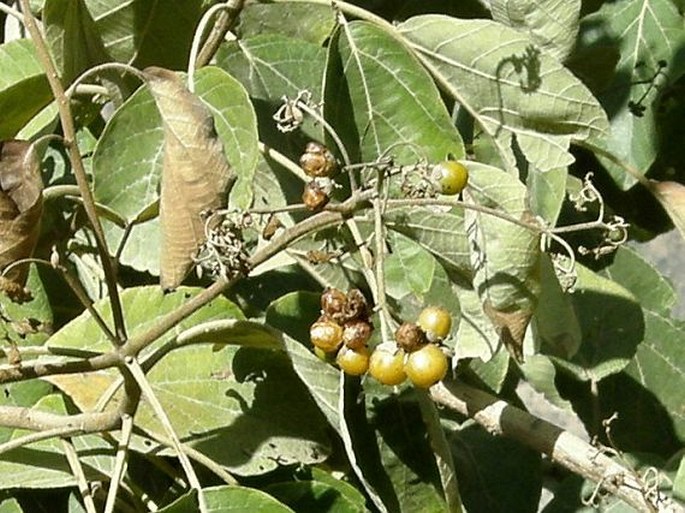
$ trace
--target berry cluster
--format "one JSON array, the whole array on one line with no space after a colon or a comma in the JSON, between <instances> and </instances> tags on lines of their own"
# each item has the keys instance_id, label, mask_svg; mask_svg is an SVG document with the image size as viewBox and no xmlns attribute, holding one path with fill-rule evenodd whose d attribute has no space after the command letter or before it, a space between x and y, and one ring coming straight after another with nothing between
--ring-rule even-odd
<instances>
[{"instance_id":1,"label":"berry cluster","mask_svg":"<svg viewBox=\"0 0 685 513\"><path fill-rule=\"evenodd\" d=\"M395 345L384 344L376 348L371 357L369 372L376 380L387 385L396 385L401 383L407 378L418 388L428 388L444 378L449 367L447 358L438 344L449 335L451 327L451 316L444 308L433 306L428 306L420 314L416 323L405 322L395 332Z\"/></svg>"},{"instance_id":2,"label":"berry cluster","mask_svg":"<svg viewBox=\"0 0 685 513\"><path fill-rule=\"evenodd\" d=\"M303 202L307 208L312 211L317 211L323 208L328 202L334 186L332 176L337 172L338 168L337 162L334 156L326 146L316 142L309 142L300 158L299 163L304 172L313 179L305 185L302 197Z\"/></svg>"},{"instance_id":3,"label":"berry cluster","mask_svg":"<svg viewBox=\"0 0 685 513\"><path fill-rule=\"evenodd\" d=\"M310 338L316 353L322 359L329 361L334 359L339 368L350 375L359 376L367 372L379 382L386 385L398 385L408 378L418 388L427 388L444 378L448 369L448 360L438 344L449 335L451 327L451 316L445 309L433 306L426 307L419 316L416 323L404 322L395 333L395 343L381 343L370 353L368 347L373 328L369 318L369 310L365 298L359 290L353 289L346 294L336 288L327 288L321 296L322 315L310 328Z\"/></svg>"},{"instance_id":4,"label":"berry cluster","mask_svg":"<svg viewBox=\"0 0 685 513\"><path fill-rule=\"evenodd\" d=\"M347 294L335 288L327 288L321 296L321 305L322 313L318 320L310 326L310 339L315 348L315 352L322 358L326 359L335 354L335 361L340 368L348 374L358 376L363 374L367 371L369 364L369 353L367 345L373 331L373 327L369 319L369 311L367 303L362 293L357 289L351 289Z\"/></svg>"}]
</instances>

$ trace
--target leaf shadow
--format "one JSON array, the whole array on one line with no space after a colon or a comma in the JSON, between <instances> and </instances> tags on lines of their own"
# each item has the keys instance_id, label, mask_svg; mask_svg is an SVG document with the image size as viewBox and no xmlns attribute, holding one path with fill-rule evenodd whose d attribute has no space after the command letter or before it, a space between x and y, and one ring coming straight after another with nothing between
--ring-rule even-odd
<instances>
[{"instance_id":1,"label":"leaf shadow","mask_svg":"<svg viewBox=\"0 0 685 513\"><path fill-rule=\"evenodd\" d=\"M272 470L275 465L267 465L264 460L271 460L277 466L297 464L300 460L310 462L323 461L330 451L328 427L324 418L313 402L306 388L294 373L286 353L244 347L235 352L231 367L231 374L226 380L242 383L251 383L254 387L250 394L242 394L229 384L224 392L227 397L234 398L241 412L227 426L187 436L183 441L192 444L195 449L209 456L217 463L238 471L256 457L259 461L247 474L262 473ZM289 445L290 455L283 455L280 450L283 444Z\"/></svg>"}]
</instances>

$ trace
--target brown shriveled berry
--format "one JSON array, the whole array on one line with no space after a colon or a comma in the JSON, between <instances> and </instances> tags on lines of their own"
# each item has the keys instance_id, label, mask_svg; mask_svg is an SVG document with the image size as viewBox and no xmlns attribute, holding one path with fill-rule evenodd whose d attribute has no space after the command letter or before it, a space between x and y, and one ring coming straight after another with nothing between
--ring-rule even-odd
<instances>
[{"instance_id":1,"label":"brown shriveled berry","mask_svg":"<svg viewBox=\"0 0 685 513\"><path fill-rule=\"evenodd\" d=\"M347 300L345 293L336 288L328 287L324 291L321 296L321 306L323 314L328 316L336 320L341 320L344 315L344 311Z\"/></svg>"},{"instance_id":2,"label":"brown shriveled berry","mask_svg":"<svg viewBox=\"0 0 685 513\"><path fill-rule=\"evenodd\" d=\"M418 349L427 343L425 334L417 324L405 322L395 331L395 338L397 345L407 352L412 352Z\"/></svg>"},{"instance_id":3,"label":"brown shriveled berry","mask_svg":"<svg viewBox=\"0 0 685 513\"><path fill-rule=\"evenodd\" d=\"M344 311L346 320L361 319L368 319L368 306L364 295L357 289L351 289L347 294L347 300Z\"/></svg>"},{"instance_id":4,"label":"brown shriveled berry","mask_svg":"<svg viewBox=\"0 0 685 513\"><path fill-rule=\"evenodd\" d=\"M338 324L330 320L319 320L310 326L310 338L313 345L327 352L332 352L338 349L342 342L343 328Z\"/></svg>"},{"instance_id":5,"label":"brown shriveled berry","mask_svg":"<svg viewBox=\"0 0 685 513\"><path fill-rule=\"evenodd\" d=\"M344 324L343 329L343 342L346 347L353 349L358 349L365 347L372 334L373 328L371 324L368 321L360 319L355 319Z\"/></svg>"},{"instance_id":6,"label":"brown shriveled berry","mask_svg":"<svg viewBox=\"0 0 685 513\"><path fill-rule=\"evenodd\" d=\"M308 210L312 211L316 211L320 210L328 203L330 199L328 195L316 181L312 180L306 184L302 196L302 200Z\"/></svg>"},{"instance_id":7,"label":"brown shriveled berry","mask_svg":"<svg viewBox=\"0 0 685 513\"><path fill-rule=\"evenodd\" d=\"M299 159L300 165L307 175L313 177L329 177L333 175L338 167L334 156L325 146L315 142L311 142L307 144L305 151Z\"/></svg>"}]
</instances>

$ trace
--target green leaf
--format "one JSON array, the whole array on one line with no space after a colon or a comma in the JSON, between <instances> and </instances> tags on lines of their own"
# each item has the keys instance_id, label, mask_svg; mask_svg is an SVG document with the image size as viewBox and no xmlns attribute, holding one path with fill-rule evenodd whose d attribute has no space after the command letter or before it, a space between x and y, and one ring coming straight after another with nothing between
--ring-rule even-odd
<instances>
[{"instance_id":1,"label":"green leaf","mask_svg":"<svg viewBox=\"0 0 685 513\"><path fill-rule=\"evenodd\" d=\"M45 36L50 48L52 56L63 84L69 84L85 70L95 65L111 60L100 37L94 22L83 0L51 0L45 4L42 19L45 25Z\"/></svg>"},{"instance_id":2,"label":"green leaf","mask_svg":"<svg viewBox=\"0 0 685 513\"><path fill-rule=\"evenodd\" d=\"M347 482L336 478L331 474L320 468L314 467L311 470L311 474L314 481L323 483L335 489L339 492L363 511L367 511L365 509L366 499L359 490Z\"/></svg>"},{"instance_id":3,"label":"green leaf","mask_svg":"<svg viewBox=\"0 0 685 513\"><path fill-rule=\"evenodd\" d=\"M200 341L204 343L215 342L215 349L219 349L226 344L265 349L279 350L283 348L282 337L280 333L260 323L256 322L237 319L222 319L207 322L193 326L178 335L177 343L181 345L186 344L192 344Z\"/></svg>"},{"instance_id":4,"label":"green leaf","mask_svg":"<svg viewBox=\"0 0 685 513\"><path fill-rule=\"evenodd\" d=\"M111 208L130 224L155 216L162 162L163 133L162 122L154 102L147 88L141 88L122 105L110 120L96 146L93 158L93 169L96 201ZM252 183L258 159L256 118L247 94L237 81L218 68L206 67L197 72L195 80L196 94L207 103L214 117L216 129L230 163L239 178L230 199L242 207L250 203ZM157 218L134 225L120 258L120 263L155 275L159 274L160 235ZM117 248L125 231L109 222L104 222L109 247Z\"/></svg>"},{"instance_id":5,"label":"green leaf","mask_svg":"<svg viewBox=\"0 0 685 513\"><path fill-rule=\"evenodd\" d=\"M33 489L59 488L74 486L76 482L65 456L63 447L59 438L54 438L41 441L9 451L0 455L0 473L4 476L0 483L0 489L4 490L16 488ZM112 446L97 435L72 436L72 441L81 461L87 480L97 480L110 475L114 462ZM66 416L67 412L63 397L57 393L43 397L33 409ZM15 439L29 432L22 430L15 430L11 439Z\"/></svg>"},{"instance_id":6,"label":"green leaf","mask_svg":"<svg viewBox=\"0 0 685 513\"><path fill-rule=\"evenodd\" d=\"M523 364L519 366L526 380L535 390L543 395L547 401L560 408L571 411L572 407L570 402L563 399L560 394L555 383L556 369L549 357L539 354L528 356Z\"/></svg>"},{"instance_id":7,"label":"green leaf","mask_svg":"<svg viewBox=\"0 0 685 513\"><path fill-rule=\"evenodd\" d=\"M384 217L387 227L410 238L432 253L446 268L468 279L472 277L469 248L464 225L464 213L460 208L445 209L422 207L410 207L412 208L389 209Z\"/></svg>"},{"instance_id":8,"label":"green leaf","mask_svg":"<svg viewBox=\"0 0 685 513\"><path fill-rule=\"evenodd\" d=\"M259 490L240 486L219 486L203 489L203 493L207 507L207 513L244 513L249 512L272 513L294 513L292 510L269 495ZM199 510L197 492L193 491L186 494L168 506L159 510L159 513L183 513Z\"/></svg>"},{"instance_id":9,"label":"green leaf","mask_svg":"<svg viewBox=\"0 0 685 513\"><path fill-rule=\"evenodd\" d=\"M206 340L200 335L188 337L188 329L208 322L230 318L241 319L242 315L235 305L223 298L217 298L165 335L139 357L145 368L153 367L146 373L152 388L167 413L176 432L182 440L238 474L249 475L267 472L284 463L316 463L326 457L328 451L323 419L293 372L286 355L280 351L235 347L231 342L240 343L244 339L226 340L227 347L219 353L212 350L210 343L217 341L213 333ZM182 287L176 292L164 295L158 286L125 289L121 296L130 337L147 330L156 317L172 311L202 290ZM115 382L116 373L80 376L55 376L51 379L84 410L90 410L103 392ZM91 350L105 350L108 344L91 318L85 313L55 334L50 342L51 347L86 347ZM144 405L137 414L134 423L145 430L166 436L151 408ZM110 318L109 307L108 303L97 305L106 319ZM299 415L307 416L308 423L299 422Z\"/></svg>"},{"instance_id":10,"label":"green leaf","mask_svg":"<svg viewBox=\"0 0 685 513\"><path fill-rule=\"evenodd\" d=\"M414 163L418 160L439 161L451 154L457 159L464 156L463 143L449 116L433 81L412 54L395 38L383 30L367 22L352 22L341 27L333 41L324 89L324 115L338 131L353 161L374 161L388 150L398 163Z\"/></svg>"},{"instance_id":11,"label":"green leaf","mask_svg":"<svg viewBox=\"0 0 685 513\"><path fill-rule=\"evenodd\" d=\"M216 130L223 144L227 158L238 180L230 194L229 206L246 209L252 204L252 186L259 156L256 114L246 91L240 83L220 68L209 66L198 71L195 78L196 92L209 107L214 117Z\"/></svg>"},{"instance_id":12,"label":"green leaf","mask_svg":"<svg viewBox=\"0 0 685 513\"><path fill-rule=\"evenodd\" d=\"M266 314L266 322L271 326L282 331L285 335L284 341L294 369L301 381L305 384L314 400L332 427L339 432L341 428L339 412L340 384L340 371L322 361L313 354L309 340L309 327L318 318L320 309L320 302L318 294L302 292L295 292L286 295L271 304Z\"/></svg>"},{"instance_id":13,"label":"green leaf","mask_svg":"<svg viewBox=\"0 0 685 513\"><path fill-rule=\"evenodd\" d=\"M290 507L294 511L298 513L314 512L341 513L362 513L366 511L364 507L354 503L336 488L324 483L316 481L298 481L272 484L266 487L265 491Z\"/></svg>"},{"instance_id":14,"label":"green leaf","mask_svg":"<svg viewBox=\"0 0 685 513\"><path fill-rule=\"evenodd\" d=\"M568 173L568 169L564 167L556 168L543 172L531 166L526 179L526 183L529 194L530 209L533 214L541 217L552 226L556 225L562 206L566 196L566 184Z\"/></svg>"},{"instance_id":15,"label":"green leaf","mask_svg":"<svg viewBox=\"0 0 685 513\"><path fill-rule=\"evenodd\" d=\"M477 359L470 361L468 365L470 370L488 387L495 393L498 394L502 391L508 372L511 359L509 353L500 347L493 357L489 354L487 358ZM491 343L496 343L497 335L495 338L491 339Z\"/></svg>"},{"instance_id":16,"label":"green leaf","mask_svg":"<svg viewBox=\"0 0 685 513\"><path fill-rule=\"evenodd\" d=\"M244 85L251 97L272 102L280 102L284 95L294 99L300 91L307 90L312 93L312 98L316 100L321 98L321 91L326 54L323 48L315 44L277 34L263 34L222 45L217 54L217 65L230 73Z\"/></svg>"},{"instance_id":17,"label":"green leaf","mask_svg":"<svg viewBox=\"0 0 685 513\"><path fill-rule=\"evenodd\" d=\"M48 82L38 58L32 40L22 39L0 45L0 67L3 71L0 75L0 111L2 115L0 119L0 140L11 139L33 117L51 101L52 95Z\"/></svg>"},{"instance_id":18,"label":"green leaf","mask_svg":"<svg viewBox=\"0 0 685 513\"><path fill-rule=\"evenodd\" d=\"M460 312L462 320L459 324L455 346L455 357L459 360L465 358L479 358L485 362L489 362L494 356L500 352L501 346L498 335L492 322L486 315L483 310L480 298L476 291L469 287L459 287L457 291L460 307Z\"/></svg>"},{"instance_id":19,"label":"green leaf","mask_svg":"<svg viewBox=\"0 0 685 513\"><path fill-rule=\"evenodd\" d=\"M447 509L441 493L440 478L430 446L427 440L419 407L415 400L403 395L399 396L387 394L382 400L377 399L367 403L369 422L375 430L383 468L389 477L403 513L444 513Z\"/></svg>"},{"instance_id":20,"label":"green leaf","mask_svg":"<svg viewBox=\"0 0 685 513\"><path fill-rule=\"evenodd\" d=\"M95 22L96 29L108 51L116 61L127 62L140 69L153 65L176 70L186 69L193 35L204 10L212 2L208 0L187 0L182 3L161 3L144 0L85 0Z\"/></svg>"},{"instance_id":21,"label":"green leaf","mask_svg":"<svg viewBox=\"0 0 685 513\"><path fill-rule=\"evenodd\" d=\"M581 265L576 263L578 279L572 299L577 318L582 330L582 344L576 354L569 360L554 357L555 363L573 374L577 379L598 381L625 368L634 356L637 347L643 338L645 327L641 308L634 296L627 290L611 280L602 277Z\"/></svg>"},{"instance_id":22,"label":"green leaf","mask_svg":"<svg viewBox=\"0 0 685 513\"><path fill-rule=\"evenodd\" d=\"M540 281L541 285L539 301L533 317L534 334L537 347L547 353L564 358L570 358L576 353L582 342L582 333L578 318L573 306L572 295L563 291L555 274L549 257L544 256L541 261L541 276Z\"/></svg>"},{"instance_id":23,"label":"green leaf","mask_svg":"<svg viewBox=\"0 0 685 513\"><path fill-rule=\"evenodd\" d=\"M676 477L673 484L674 496L681 501L685 501L685 456L681 457L679 466L677 472Z\"/></svg>"},{"instance_id":24,"label":"green leaf","mask_svg":"<svg viewBox=\"0 0 685 513\"><path fill-rule=\"evenodd\" d=\"M436 259L411 240L401 236L396 235L391 237L392 251L384 260L383 265L385 274L387 290L390 295L397 298L401 298L408 294L412 294L422 299L430 288L437 264Z\"/></svg>"},{"instance_id":25,"label":"green leaf","mask_svg":"<svg viewBox=\"0 0 685 513\"><path fill-rule=\"evenodd\" d=\"M602 138L607 128L606 114L587 88L551 56L537 48L534 42L517 31L489 20L461 20L438 15L426 15L412 18L401 24L399 30L442 86L453 98L467 108L484 131L492 137L503 160L511 170L516 165L510 141L514 135L526 159L542 172L566 166L575 160L567 151L570 141L581 141L589 137Z\"/></svg>"},{"instance_id":26,"label":"green leaf","mask_svg":"<svg viewBox=\"0 0 685 513\"><path fill-rule=\"evenodd\" d=\"M304 40L320 46L330 35L335 25L335 16L334 11L329 5L286 3L284 4L248 4L243 10L236 30L241 40L263 34L274 33Z\"/></svg>"},{"instance_id":27,"label":"green leaf","mask_svg":"<svg viewBox=\"0 0 685 513\"><path fill-rule=\"evenodd\" d=\"M574 48L578 29L581 0L496 0L489 2L493 20L507 25L529 35L531 39L543 49L560 61L564 61Z\"/></svg>"},{"instance_id":28,"label":"green leaf","mask_svg":"<svg viewBox=\"0 0 685 513\"><path fill-rule=\"evenodd\" d=\"M641 308L657 313L668 316L678 300L678 296L669 281L653 266L639 255L635 250L622 245L616 252L612 264L602 270L600 274L620 284L633 294L640 302Z\"/></svg>"},{"instance_id":29,"label":"green leaf","mask_svg":"<svg viewBox=\"0 0 685 513\"><path fill-rule=\"evenodd\" d=\"M528 513L537 509L542 484L541 459L538 453L523 446L515 441L500 437L494 437L480 427L472 425L464 429L455 430L450 437L463 504L469 513L490 513L496 511Z\"/></svg>"},{"instance_id":30,"label":"green leaf","mask_svg":"<svg viewBox=\"0 0 685 513\"><path fill-rule=\"evenodd\" d=\"M0 513L24 513L20 505L16 499L6 499L0 503Z\"/></svg>"},{"instance_id":31,"label":"green leaf","mask_svg":"<svg viewBox=\"0 0 685 513\"><path fill-rule=\"evenodd\" d=\"M643 173L647 171L654 161L659 150L655 107L659 92L671 80L675 80L684 71L676 58L685 40L682 17L671 0L626 0L628 1L604 3L600 10L583 19L581 28L591 32L593 39L599 42L613 40L618 42L620 55L613 81L601 94L600 99L611 120L611 132L604 145L612 154ZM599 157L619 187L627 189L636 184L636 179L626 173L621 167ZM665 73L659 73L659 63L662 59L666 64ZM644 112L638 111L642 107L646 108Z\"/></svg>"}]
</instances>

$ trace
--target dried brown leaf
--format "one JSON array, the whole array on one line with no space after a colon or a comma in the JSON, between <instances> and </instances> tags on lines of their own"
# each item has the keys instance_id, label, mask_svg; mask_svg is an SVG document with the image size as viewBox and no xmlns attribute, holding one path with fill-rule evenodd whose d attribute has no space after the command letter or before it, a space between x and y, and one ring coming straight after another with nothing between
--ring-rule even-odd
<instances>
[{"instance_id":1,"label":"dried brown leaf","mask_svg":"<svg viewBox=\"0 0 685 513\"><path fill-rule=\"evenodd\" d=\"M498 310L492 306L490 302L486 300L483 304L483 309L494 325L500 337L500 341L507 349L512 356L519 362L523 363L523 347L525 332L532 316L530 312L524 310L502 311Z\"/></svg>"},{"instance_id":2,"label":"dried brown leaf","mask_svg":"<svg viewBox=\"0 0 685 513\"><path fill-rule=\"evenodd\" d=\"M18 260L30 257L35 247L39 234L42 205L42 183L38 158L30 143L26 141L11 140L0 143L0 270L4 270L9 265ZM11 296L20 296L27 277L28 266L16 266L5 273L0 283L0 288Z\"/></svg>"},{"instance_id":3,"label":"dried brown leaf","mask_svg":"<svg viewBox=\"0 0 685 513\"><path fill-rule=\"evenodd\" d=\"M669 215L671 219L683 238L685 238L685 186L679 183L670 181L651 181L650 184L653 194L662 205Z\"/></svg>"},{"instance_id":4,"label":"dried brown leaf","mask_svg":"<svg viewBox=\"0 0 685 513\"><path fill-rule=\"evenodd\" d=\"M180 77L173 72L162 68L150 67L144 71L163 121L164 131L164 150L160 205L160 221L162 233L162 253L160 267L160 283L163 289L168 290L178 287L193 265L193 258L205 239L202 212L226 206L228 192L235 179L215 130L213 117L204 103L187 89Z\"/></svg>"}]
</instances>

